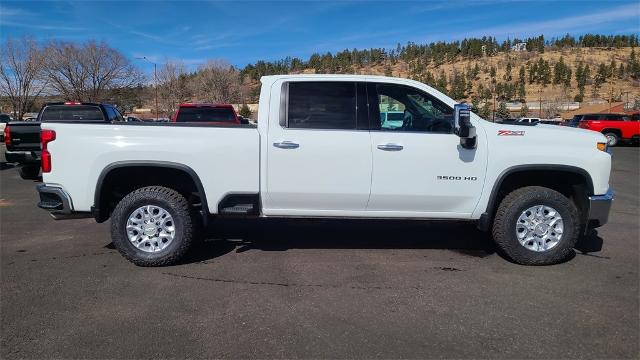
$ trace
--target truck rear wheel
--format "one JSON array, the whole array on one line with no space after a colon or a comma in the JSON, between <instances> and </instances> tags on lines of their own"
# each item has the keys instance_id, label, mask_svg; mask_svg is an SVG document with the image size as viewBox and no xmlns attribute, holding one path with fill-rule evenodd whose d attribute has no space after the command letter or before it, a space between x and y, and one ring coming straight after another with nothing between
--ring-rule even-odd
<instances>
[{"instance_id":1,"label":"truck rear wheel","mask_svg":"<svg viewBox=\"0 0 640 360\"><path fill-rule=\"evenodd\" d=\"M115 246L122 255L130 261L139 266L162 266L174 264L182 259L191 246L194 235L194 226L188 202L181 194L169 188L158 186L150 186L133 191L124 197L118 204L112 213L111 232L112 240Z\"/></svg>"},{"instance_id":2,"label":"truck rear wheel","mask_svg":"<svg viewBox=\"0 0 640 360\"><path fill-rule=\"evenodd\" d=\"M570 255L578 237L580 225L579 214L575 204L560 193L551 189L537 186L531 186L518 189L505 196L496 213L493 228L493 234L494 240L501 250L516 263L524 265L545 265L554 264L562 261Z\"/></svg>"}]
</instances>

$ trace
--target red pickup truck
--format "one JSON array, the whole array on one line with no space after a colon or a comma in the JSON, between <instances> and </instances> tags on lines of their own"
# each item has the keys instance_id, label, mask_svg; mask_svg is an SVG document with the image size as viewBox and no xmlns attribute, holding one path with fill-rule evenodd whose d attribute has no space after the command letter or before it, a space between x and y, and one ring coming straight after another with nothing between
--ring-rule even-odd
<instances>
[{"instance_id":1,"label":"red pickup truck","mask_svg":"<svg viewBox=\"0 0 640 360\"><path fill-rule=\"evenodd\" d=\"M625 114L600 114L585 114L579 123L578 127L599 132L605 135L609 146L615 146L621 141L631 141L637 144L640 139L640 122L638 116L634 116Z\"/></svg>"},{"instance_id":2,"label":"red pickup truck","mask_svg":"<svg viewBox=\"0 0 640 360\"><path fill-rule=\"evenodd\" d=\"M202 123L215 124L221 124L238 125L242 123L232 105L228 104L195 103L194 103L181 103L171 119L172 122Z\"/></svg>"}]
</instances>

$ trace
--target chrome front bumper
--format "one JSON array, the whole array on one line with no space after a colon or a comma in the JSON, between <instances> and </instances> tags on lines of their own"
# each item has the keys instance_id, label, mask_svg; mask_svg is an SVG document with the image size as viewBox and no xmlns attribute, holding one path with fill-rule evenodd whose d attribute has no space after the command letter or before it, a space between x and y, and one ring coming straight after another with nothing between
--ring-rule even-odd
<instances>
[{"instance_id":1,"label":"chrome front bumper","mask_svg":"<svg viewBox=\"0 0 640 360\"><path fill-rule=\"evenodd\" d=\"M610 187L606 194L602 195L595 195L589 197L589 204L588 223L589 227L594 228L602 226L608 222L611 205L614 199L614 193Z\"/></svg>"}]
</instances>

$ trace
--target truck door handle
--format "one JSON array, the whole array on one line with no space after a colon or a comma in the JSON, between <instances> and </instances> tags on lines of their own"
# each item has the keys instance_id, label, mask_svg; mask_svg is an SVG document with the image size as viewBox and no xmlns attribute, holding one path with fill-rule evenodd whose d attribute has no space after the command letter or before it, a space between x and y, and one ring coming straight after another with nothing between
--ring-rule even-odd
<instances>
[{"instance_id":1,"label":"truck door handle","mask_svg":"<svg viewBox=\"0 0 640 360\"><path fill-rule=\"evenodd\" d=\"M388 151L401 151L403 148L403 146L398 144L389 143L387 144L381 144L377 145L377 148L381 150Z\"/></svg>"},{"instance_id":2,"label":"truck door handle","mask_svg":"<svg viewBox=\"0 0 640 360\"><path fill-rule=\"evenodd\" d=\"M274 142L273 145L275 147L283 149L295 149L299 147L299 144L296 143L291 141L284 141L280 142Z\"/></svg>"}]
</instances>

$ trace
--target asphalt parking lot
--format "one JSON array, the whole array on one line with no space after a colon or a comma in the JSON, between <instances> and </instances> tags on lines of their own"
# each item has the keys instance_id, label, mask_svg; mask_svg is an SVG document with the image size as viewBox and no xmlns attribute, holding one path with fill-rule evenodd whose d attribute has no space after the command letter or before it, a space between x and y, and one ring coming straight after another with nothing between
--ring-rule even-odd
<instances>
[{"instance_id":1,"label":"asphalt parking lot","mask_svg":"<svg viewBox=\"0 0 640 360\"><path fill-rule=\"evenodd\" d=\"M163 268L139 268L124 260L110 244L109 223L97 224L91 219L55 221L36 206L35 182L20 180L15 168L0 170L1 358L278 358L639 358L640 150L636 147L614 148L614 168L611 182L617 194L609 223L581 241L572 260L556 266L528 267L512 264L496 253L488 237L466 224L451 225L400 221L333 221L220 223L222 237L207 242L182 265Z\"/></svg>"}]
</instances>

